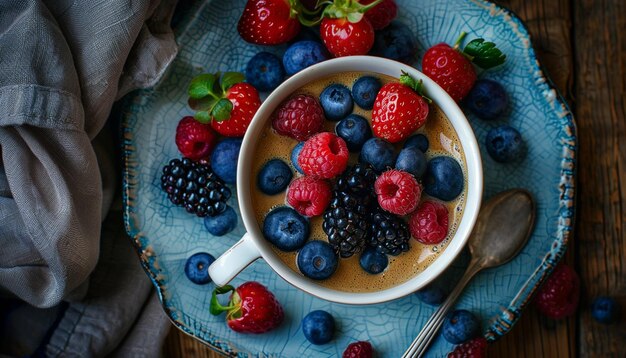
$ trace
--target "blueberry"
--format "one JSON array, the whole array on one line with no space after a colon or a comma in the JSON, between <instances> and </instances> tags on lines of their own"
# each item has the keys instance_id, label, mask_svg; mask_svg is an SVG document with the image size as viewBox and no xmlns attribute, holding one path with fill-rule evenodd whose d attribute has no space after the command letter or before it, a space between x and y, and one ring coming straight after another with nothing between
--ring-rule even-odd
<instances>
[{"instance_id":1,"label":"blueberry","mask_svg":"<svg viewBox=\"0 0 626 358\"><path fill-rule=\"evenodd\" d=\"M292 75L312 65L329 59L329 54L324 45L316 41L305 40L293 43L292 45L288 47L283 56L283 64L287 75Z\"/></svg>"},{"instance_id":2,"label":"blueberry","mask_svg":"<svg viewBox=\"0 0 626 358\"><path fill-rule=\"evenodd\" d=\"M371 274L378 274L384 271L388 265L388 258L386 254L380 252L371 246L362 252L359 262L361 267L367 272Z\"/></svg>"},{"instance_id":3,"label":"blueberry","mask_svg":"<svg viewBox=\"0 0 626 358\"><path fill-rule=\"evenodd\" d=\"M320 95L320 102L326 118L331 121L338 121L344 118L353 111L353 102L350 91L347 87L341 84L331 84L322 91Z\"/></svg>"},{"instance_id":4,"label":"blueberry","mask_svg":"<svg viewBox=\"0 0 626 358\"><path fill-rule=\"evenodd\" d=\"M415 58L417 51L417 43L415 40L416 37L408 26L398 21L393 21L392 23L383 29L375 33L375 41L370 54L376 56L383 57L407 63L411 63Z\"/></svg>"},{"instance_id":5,"label":"blueberry","mask_svg":"<svg viewBox=\"0 0 626 358\"><path fill-rule=\"evenodd\" d=\"M189 280L196 284L203 285L212 281L209 275L208 268L215 260L213 256L207 253L203 252L199 252L189 257L186 262L184 270L185 274Z\"/></svg>"},{"instance_id":6,"label":"blueberry","mask_svg":"<svg viewBox=\"0 0 626 358\"><path fill-rule=\"evenodd\" d=\"M453 344L461 344L477 336L480 332L480 323L474 314L466 310L460 309L452 312L445 318L442 329L443 337L449 342Z\"/></svg>"},{"instance_id":7,"label":"blueberry","mask_svg":"<svg viewBox=\"0 0 626 358\"><path fill-rule=\"evenodd\" d=\"M368 163L378 172L384 172L387 168L391 168L395 165L396 157L395 150L392 144L383 139L374 137L366 141L363 146L360 154L359 161L363 163Z\"/></svg>"},{"instance_id":8,"label":"blueberry","mask_svg":"<svg viewBox=\"0 0 626 358\"><path fill-rule=\"evenodd\" d=\"M237 163L241 145L243 140L239 138L227 138L218 143L212 153L211 158L211 166L214 172L225 182L229 184L234 184L236 181Z\"/></svg>"},{"instance_id":9,"label":"blueberry","mask_svg":"<svg viewBox=\"0 0 626 358\"><path fill-rule=\"evenodd\" d=\"M375 99L382 85L379 79L375 77L371 76L363 76L358 79L352 86L352 96L355 103L359 106L364 109L371 110L373 107Z\"/></svg>"},{"instance_id":10,"label":"blueberry","mask_svg":"<svg viewBox=\"0 0 626 358\"><path fill-rule=\"evenodd\" d=\"M442 303L445 299L447 295L445 291L439 285L435 283L431 283L425 287L415 292L415 293L419 300L427 304L432 305L438 305Z\"/></svg>"},{"instance_id":11,"label":"blueberry","mask_svg":"<svg viewBox=\"0 0 626 358\"><path fill-rule=\"evenodd\" d=\"M204 219L204 225L208 232L215 236L222 236L232 231L237 225L238 218L236 213L232 207L227 206L226 210L219 214L214 216L206 216Z\"/></svg>"},{"instance_id":12,"label":"blueberry","mask_svg":"<svg viewBox=\"0 0 626 358\"><path fill-rule=\"evenodd\" d=\"M620 310L619 304L611 297L600 296L595 299L592 304L592 316L599 322L605 324L609 324L615 322L619 320Z\"/></svg>"},{"instance_id":13,"label":"blueberry","mask_svg":"<svg viewBox=\"0 0 626 358\"><path fill-rule=\"evenodd\" d=\"M495 81L487 79L479 79L475 84L465 99L465 104L467 108L480 118L486 120L493 120L503 115L507 109L508 103L508 97L502 85Z\"/></svg>"},{"instance_id":14,"label":"blueberry","mask_svg":"<svg viewBox=\"0 0 626 358\"><path fill-rule=\"evenodd\" d=\"M463 191L464 183L464 175L461 167L455 159L447 156L441 156L431 159L428 163L425 178L425 192L429 195L445 201L450 201L456 198Z\"/></svg>"},{"instance_id":15,"label":"blueberry","mask_svg":"<svg viewBox=\"0 0 626 358\"><path fill-rule=\"evenodd\" d=\"M293 209L288 207L278 207L267 214L263 224L263 233L265 238L279 249L283 251L294 251L302 247L307 240L310 232L309 222L306 218L302 216Z\"/></svg>"},{"instance_id":16,"label":"blueberry","mask_svg":"<svg viewBox=\"0 0 626 358\"><path fill-rule=\"evenodd\" d=\"M365 142L372 137L372 131L368 121L362 116L355 114L350 114L349 116L341 120L337 125L335 130L338 136L342 138L346 143L350 152L359 152Z\"/></svg>"},{"instance_id":17,"label":"blueberry","mask_svg":"<svg viewBox=\"0 0 626 358\"><path fill-rule=\"evenodd\" d=\"M487 151L494 160L501 163L505 163L520 160L525 156L525 146L520 133L515 129L507 125L503 125L492 129L488 132L485 143Z\"/></svg>"},{"instance_id":18,"label":"blueberry","mask_svg":"<svg viewBox=\"0 0 626 358\"><path fill-rule=\"evenodd\" d=\"M302 320L302 331L307 340L316 345L320 345L325 344L331 341L333 337L335 329L335 322L333 316L328 312L321 310L316 310L307 314Z\"/></svg>"},{"instance_id":19,"label":"blueberry","mask_svg":"<svg viewBox=\"0 0 626 358\"><path fill-rule=\"evenodd\" d=\"M327 242L318 240L313 240L306 243L299 252L297 256L297 265L299 269L305 276L315 280L322 280L331 276L335 271L338 265L338 258L337 254Z\"/></svg>"},{"instance_id":20,"label":"blueberry","mask_svg":"<svg viewBox=\"0 0 626 358\"><path fill-rule=\"evenodd\" d=\"M265 194L270 195L274 195L279 193L286 189L292 179L293 173L287 164L283 161L279 159L272 159L263 165L257 176L257 184L259 189Z\"/></svg>"},{"instance_id":21,"label":"blueberry","mask_svg":"<svg viewBox=\"0 0 626 358\"><path fill-rule=\"evenodd\" d=\"M395 166L395 169L402 170L412 174L417 178L421 178L426 170L427 164L427 160L425 154L415 146L410 147L402 149L398 155Z\"/></svg>"},{"instance_id":22,"label":"blueberry","mask_svg":"<svg viewBox=\"0 0 626 358\"><path fill-rule=\"evenodd\" d=\"M292 164L296 170L302 174L303 174L303 172L297 160L300 153L303 147L304 143L305 142L300 142L292 149L291 156L291 160Z\"/></svg>"},{"instance_id":23,"label":"blueberry","mask_svg":"<svg viewBox=\"0 0 626 358\"><path fill-rule=\"evenodd\" d=\"M429 141L427 137L423 134L416 134L406 139L403 148L416 147L425 154L429 147Z\"/></svg>"},{"instance_id":24,"label":"blueberry","mask_svg":"<svg viewBox=\"0 0 626 358\"><path fill-rule=\"evenodd\" d=\"M267 52L259 52L248 61L245 71L245 75L246 81L260 91L270 91L276 88L283 80L285 76L285 72L281 60L274 54Z\"/></svg>"}]
</instances>

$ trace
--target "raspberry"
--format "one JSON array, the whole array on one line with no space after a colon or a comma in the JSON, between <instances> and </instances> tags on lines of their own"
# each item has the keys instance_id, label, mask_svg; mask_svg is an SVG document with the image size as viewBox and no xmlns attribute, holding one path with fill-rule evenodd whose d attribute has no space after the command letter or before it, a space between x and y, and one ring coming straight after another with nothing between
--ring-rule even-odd
<instances>
[{"instance_id":1,"label":"raspberry","mask_svg":"<svg viewBox=\"0 0 626 358\"><path fill-rule=\"evenodd\" d=\"M384 28L390 24L392 20L396 17L398 8L394 0L383 0L383 1L366 12L364 15L370 22L374 30L379 30ZM375 1L373 0L361 0L360 3L366 5Z\"/></svg>"},{"instance_id":2,"label":"raspberry","mask_svg":"<svg viewBox=\"0 0 626 358\"><path fill-rule=\"evenodd\" d=\"M369 342L365 341L360 341L349 344L345 351L343 353L342 358L369 358L373 357L373 350L372 346Z\"/></svg>"},{"instance_id":3,"label":"raspberry","mask_svg":"<svg viewBox=\"0 0 626 358\"><path fill-rule=\"evenodd\" d=\"M447 358L480 358L486 356L487 341L484 337L480 337L456 346L454 350L448 354Z\"/></svg>"},{"instance_id":4,"label":"raspberry","mask_svg":"<svg viewBox=\"0 0 626 358\"><path fill-rule=\"evenodd\" d=\"M422 187L412 175L406 172L397 170L388 170L380 175L375 184L375 191L378 197L378 203L383 209L397 215L405 215L415 210L419 202L422 190Z\"/></svg>"},{"instance_id":5,"label":"raspberry","mask_svg":"<svg viewBox=\"0 0 626 358\"><path fill-rule=\"evenodd\" d=\"M305 176L295 179L290 183L287 194L287 202L299 213L309 217L321 215L329 204L331 197L331 185L325 180Z\"/></svg>"},{"instance_id":6,"label":"raspberry","mask_svg":"<svg viewBox=\"0 0 626 358\"><path fill-rule=\"evenodd\" d=\"M449 217L447 207L441 203L430 201L424 201L410 217L409 224L411 235L418 241L424 244L431 245L440 243L447 235L449 224Z\"/></svg>"},{"instance_id":7,"label":"raspberry","mask_svg":"<svg viewBox=\"0 0 626 358\"><path fill-rule=\"evenodd\" d=\"M312 135L319 132L322 128L324 120L323 109L317 100L313 97L308 95L301 94L293 97L282 104L274 114L272 121L273 128L281 135L288 136L299 141L303 141L308 139Z\"/></svg>"},{"instance_id":8,"label":"raspberry","mask_svg":"<svg viewBox=\"0 0 626 358\"><path fill-rule=\"evenodd\" d=\"M180 120L177 126L175 140L177 146L182 155L192 160L197 160L206 158L210 155L212 150L217 142L217 136L216 134L209 124L204 124L197 121L192 116L186 116Z\"/></svg>"},{"instance_id":9,"label":"raspberry","mask_svg":"<svg viewBox=\"0 0 626 358\"><path fill-rule=\"evenodd\" d=\"M343 172L347 168L349 151L345 142L343 139L329 132L323 132L315 135L306 141L298 157L298 162L305 175L326 179L332 178Z\"/></svg>"},{"instance_id":10,"label":"raspberry","mask_svg":"<svg viewBox=\"0 0 626 358\"><path fill-rule=\"evenodd\" d=\"M562 319L575 313L579 301L580 293L580 281L578 275L571 267L561 263L554 271L541 288L534 300L535 305L540 312L546 316L553 319Z\"/></svg>"}]
</instances>

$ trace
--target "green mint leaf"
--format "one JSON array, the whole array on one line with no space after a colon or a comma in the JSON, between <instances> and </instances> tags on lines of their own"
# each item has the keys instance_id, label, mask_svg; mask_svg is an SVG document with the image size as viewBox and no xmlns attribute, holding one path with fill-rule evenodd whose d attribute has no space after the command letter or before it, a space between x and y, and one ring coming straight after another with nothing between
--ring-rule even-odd
<instances>
[{"instance_id":1,"label":"green mint leaf","mask_svg":"<svg viewBox=\"0 0 626 358\"><path fill-rule=\"evenodd\" d=\"M208 111L198 111L194 114L194 118L199 122L205 124L209 123L211 121L211 117Z\"/></svg>"},{"instance_id":2,"label":"green mint leaf","mask_svg":"<svg viewBox=\"0 0 626 358\"><path fill-rule=\"evenodd\" d=\"M212 114L213 119L219 122L229 119L231 112L233 108L233 104L227 99L222 98L213 107L211 111L211 116Z\"/></svg>"},{"instance_id":3,"label":"green mint leaf","mask_svg":"<svg viewBox=\"0 0 626 358\"><path fill-rule=\"evenodd\" d=\"M485 42L484 39L480 38L469 42L463 51L465 54L469 55L473 63L482 68L487 69L503 64L505 61L506 57L496 46L493 42Z\"/></svg>"},{"instance_id":4,"label":"green mint leaf","mask_svg":"<svg viewBox=\"0 0 626 358\"><path fill-rule=\"evenodd\" d=\"M228 72L224 73L221 79L221 86L222 92L225 92L236 83L244 82L245 78L243 74L238 72Z\"/></svg>"},{"instance_id":5,"label":"green mint leaf","mask_svg":"<svg viewBox=\"0 0 626 358\"><path fill-rule=\"evenodd\" d=\"M210 96L206 96L206 97L195 99L197 98L189 98L188 100L188 104L191 109L198 111L207 111L211 109L215 104L215 103L219 100L215 98Z\"/></svg>"},{"instance_id":6,"label":"green mint leaf","mask_svg":"<svg viewBox=\"0 0 626 358\"><path fill-rule=\"evenodd\" d=\"M211 74L202 74L193 78L190 84L188 89L188 93L189 97L197 99L207 96L212 94L214 84L216 80L215 75Z\"/></svg>"}]
</instances>

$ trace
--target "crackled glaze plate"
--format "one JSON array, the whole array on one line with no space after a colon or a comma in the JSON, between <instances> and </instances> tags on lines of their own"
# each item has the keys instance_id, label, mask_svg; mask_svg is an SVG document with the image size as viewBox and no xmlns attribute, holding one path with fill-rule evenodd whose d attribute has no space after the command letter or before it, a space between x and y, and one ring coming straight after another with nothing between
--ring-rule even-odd
<instances>
[{"instance_id":1,"label":"crackled glaze plate","mask_svg":"<svg viewBox=\"0 0 626 358\"><path fill-rule=\"evenodd\" d=\"M202 72L243 70L248 59L263 48L242 42L236 31L237 21L245 1L206 1L192 6L179 24L177 39L181 51L163 80L152 89L139 92L127 99L123 123L125 162L124 175L126 228L136 247L142 264L157 289L165 311L177 327L217 350L233 356L319 357L338 356L351 341L364 340L371 341L380 357L401 356L435 308L421 303L414 295L383 304L364 306L352 306L332 303L318 299L293 288L275 274L263 260L258 260L242 272L234 281L235 286L247 280L260 281L271 289L285 308L287 318L279 329L263 335L242 335L228 329L222 316L212 316L208 309L213 285L197 286L186 278L183 267L187 258L196 252L205 251L217 256L239 240L244 231L242 224L226 237L212 237L204 228L202 220L171 204L160 188L161 167L179 154L174 142L175 127L181 117L193 114L186 102L186 88L192 77ZM481 146L484 170L484 200L505 189L516 187L527 188L535 196L538 211L535 230L528 244L517 258L503 266L480 273L470 284L458 302L457 307L471 310L481 317L485 336L492 341L506 333L519 317L532 294L564 253L573 226L576 137L572 115L539 66L526 29L520 20L508 11L488 2L476 0L397 1L401 9L398 19L412 28L418 42L420 56L431 45L441 42L453 43L461 31L496 42L508 58L504 66L478 74L482 78L491 78L503 84L511 98L509 118L487 123L467 114ZM483 144L488 129L505 123L519 129L528 145L527 158L520 164L500 164L493 161L486 152ZM301 318L313 309L327 310L336 317L338 328L333 342L320 346L312 345L303 336L300 325ZM439 336L429 351L430 356L443 356L453 347ZM463 267L464 256L445 275L455 278ZM237 200L234 196L228 203L236 208ZM278 54L285 48L273 48ZM418 58L414 65L420 69Z\"/></svg>"}]
</instances>

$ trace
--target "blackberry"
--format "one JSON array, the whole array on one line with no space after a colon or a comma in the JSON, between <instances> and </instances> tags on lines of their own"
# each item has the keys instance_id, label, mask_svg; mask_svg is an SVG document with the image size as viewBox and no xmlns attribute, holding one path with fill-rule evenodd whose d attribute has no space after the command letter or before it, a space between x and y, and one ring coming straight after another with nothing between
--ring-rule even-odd
<instances>
[{"instance_id":1,"label":"blackberry","mask_svg":"<svg viewBox=\"0 0 626 358\"><path fill-rule=\"evenodd\" d=\"M170 201L175 205L184 207L187 212L192 213L200 217L211 216L217 215L225 211L227 207L226 202L231 196L231 191L218 176L214 173L209 165L199 162L195 162L187 158L181 159L172 159L167 165L163 167L161 179L161 187L167 194Z\"/></svg>"},{"instance_id":2,"label":"blackberry","mask_svg":"<svg viewBox=\"0 0 626 358\"><path fill-rule=\"evenodd\" d=\"M357 164L344 172L339 178L335 186L329 207L324 213L322 227L333 249L337 251L341 257L346 258L362 250L365 245L368 234L368 225L367 220L370 214L371 209L376 202L376 197L372 188L377 177L370 165Z\"/></svg>"},{"instance_id":3,"label":"blackberry","mask_svg":"<svg viewBox=\"0 0 626 358\"><path fill-rule=\"evenodd\" d=\"M383 253L395 256L410 249L409 242L411 236L409 230L408 225L401 218L378 207L371 215L369 222L369 229L370 235L367 241L367 245L374 247L379 251Z\"/></svg>"}]
</instances>

